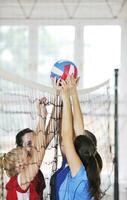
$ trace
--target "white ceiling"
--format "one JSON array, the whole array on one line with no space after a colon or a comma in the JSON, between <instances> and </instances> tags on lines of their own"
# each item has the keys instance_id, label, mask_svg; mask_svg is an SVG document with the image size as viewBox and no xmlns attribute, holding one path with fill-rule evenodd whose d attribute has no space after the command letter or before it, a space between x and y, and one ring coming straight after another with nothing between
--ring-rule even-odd
<instances>
[{"instance_id":1,"label":"white ceiling","mask_svg":"<svg viewBox=\"0 0 127 200\"><path fill-rule=\"evenodd\" d=\"M0 20L5 19L37 19L35 20L42 19L52 19L57 20L72 19L104 19L127 19L127 0L0 0Z\"/></svg>"}]
</instances>

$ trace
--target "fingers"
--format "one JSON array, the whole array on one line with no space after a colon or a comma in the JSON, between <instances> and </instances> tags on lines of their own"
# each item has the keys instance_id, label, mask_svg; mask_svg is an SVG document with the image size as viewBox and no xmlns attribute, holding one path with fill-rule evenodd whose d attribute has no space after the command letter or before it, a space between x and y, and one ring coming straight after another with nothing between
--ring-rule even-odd
<instances>
[{"instance_id":1,"label":"fingers","mask_svg":"<svg viewBox=\"0 0 127 200\"><path fill-rule=\"evenodd\" d=\"M74 77L72 73L71 75L68 76L66 80L68 85L70 89L75 88L77 84L77 78Z\"/></svg>"},{"instance_id":2,"label":"fingers","mask_svg":"<svg viewBox=\"0 0 127 200\"><path fill-rule=\"evenodd\" d=\"M38 110L39 110L41 105L43 105L43 106L48 104L48 101L46 97L44 97L40 99L37 99L36 104Z\"/></svg>"},{"instance_id":3,"label":"fingers","mask_svg":"<svg viewBox=\"0 0 127 200\"><path fill-rule=\"evenodd\" d=\"M66 79L67 80L64 80L60 78L57 80L56 77L52 78L51 77L52 83L56 93L59 95L62 91L66 89L67 91L67 89L71 91L69 91L71 95L73 89L74 90L75 90L80 78L80 77L75 78L74 75L75 74L70 74L72 75L68 75Z\"/></svg>"},{"instance_id":4,"label":"fingers","mask_svg":"<svg viewBox=\"0 0 127 200\"><path fill-rule=\"evenodd\" d=\"M59 78L56 82L56 86L59 87L61 84L61 80L63 79Z\"/></svg>"},{"instance_id":5,"label":"fingers","mask_svg":"<svg viewBox=\"0 0 127 200\"><path fill-rule=\"evenodd\" d=\"M48 101L46 97L44 97L42 98L37 100L37 113L38 115L43 117L43 118L47 116L48 112L47 111L46 105L48 104Z\"/></svg>"},{"instance_id":6,"label":"fingers","mask_svg":"<svg viewBox=\"0 0 127 200\"><path fill-rule=\"evenodd\" d=\"M76 83L77 85L80 79L80 76L79 75L76 79Z\"/></svg>"},{"instance_id":7,"label":"fingers","mask_svg":"<svg viewBox=\"0 0 127 200\"><path fill-rule=\"evenodd\" d=\"M61 84L61 79L60 77L57 81L56 77L52 78L51 77L53 87L56 95L59 95L60 94L61 86L60 88Z\"/></svg>"},{"instance_id":8,"label":"fingers","mask_svg":"<svg viewBox=\"0 0 127 200\"><path fill-rule=\"evenodd\" d=\"M63 98L63 95L69 95L69 88L67 80L66 81L62 80L61 81L61 93Z\"/></svg>"},{"instance_id":9,"label":"fingers","mask_svg":"<svg viewBox=\"0 0 127 200\"><path fill-rule=\"evenodd\" d=\"M42 97L44 98L39 99L39 104L47 105L48 103L48 101L46 97Z\"/></svg>"},{"instance_id":10,"label":"fingers","mask_svg":"<svg viewBox=\"0 0 127 200\"><path fill-rule=\"evenodd\" d=\"M64 88L67 84L67 82L61 79L61 87Z\"/></svg>"}]
</instances>

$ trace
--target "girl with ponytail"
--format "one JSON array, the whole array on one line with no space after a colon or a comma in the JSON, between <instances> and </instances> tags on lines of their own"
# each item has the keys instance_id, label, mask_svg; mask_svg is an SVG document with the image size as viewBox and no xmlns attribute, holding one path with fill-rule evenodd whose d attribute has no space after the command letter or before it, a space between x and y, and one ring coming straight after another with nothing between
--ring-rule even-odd
<instances>
[{"instance_id":1,"label":"girl with ponytail","mask_svg":"<svg viewBox=\"0 0 127 200\"><path fill-rule=\"evenodd\" d=\"M97 154L95 146L91 140L86 136L85 135L81 135L77 137L76 138L74 143L76 151L80 158L84 166L85 167L89 182L89 190L92 195L93 196L95 200L98 200L100 196L100 169L96 158L96 154Z\"/></svg>"},{"instance_id":2,"label":"girl with ponytail","mask_svg":"<svg viewBox=\"0 0 127 200\"><path fill-rule=\"evenodd\" d=\"M65 179L60 187L59 192L59 200L100 200L100 171L98 163L96 157L97 152L96 151L96 147L94 143L91 139L84 135L84 125L78 98L75 87L74 88L75 81L73 76L69 76L66 81L61 80L61 87L60 85L62 100L63 98L63 109L62 118L61 141L61 145L64 150L65 156L67 160L68 166L69 169ZM72 106L73 108L73 114L75 113L74 117L72 117ZM71 102L72 99L72 104ZM74 137L75 134L75 139Z\"/></svg>"},{"instance_id":3,"label":"girl with ponytail","mask_svg":"<svg viewBox=\"0 0 127 200\"><path fill-rule=\"evenodd\" d=\"M97 150L97 140L94 134L88 130L84 130L84 134L89 138L91 139L94 144ZM99 153L96 151L95 157L97 161L100 171L100 173L103 167L103 164L102 159Z\"/></svg>"}]
</instances>

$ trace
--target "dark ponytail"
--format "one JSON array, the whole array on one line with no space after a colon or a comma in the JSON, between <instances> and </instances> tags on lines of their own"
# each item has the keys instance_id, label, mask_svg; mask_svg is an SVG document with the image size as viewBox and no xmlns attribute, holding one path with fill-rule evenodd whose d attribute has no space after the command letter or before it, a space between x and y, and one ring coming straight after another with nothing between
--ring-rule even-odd
<instances>
[{"instance_id":1,"label":"dark ponytail","mask_svg":"<svg viewBox=\"0 0 127 200\"><path fill-rule=\"evenodd\" d=\"M76 151L80 158L86 170L89 182L89 190L92 197L94 197L94 200L99 200L100 198L101 193L100 188L100 171L99 167L98 162L96 159L96 155L98 154L99 155L96 151L96 148L94 144L91 140L91 139L86 136L83 135L79 135L81 136L76 137L75 142L75 147Z\"/></svg>"},{"instance_id":2,"label":"dark ponytail","mask_svg":"<svg viewBox=\"0 0 127 200\"><path fill-rule=\"evenodd\" d=\"M97 149L97 140L94 134L88 130L84 130L84 133L87 137L91 139ZM102 159L99 153L97 152L96 151L95 157L97 161L100 171L100 173L103 167L103 164Z\"/></svg>"},{"instance_id":3,"label":"dark ponytail","mask_svg":"<svg viewBox=\"0 0 127 200\"><path fill-rule=\"evenodd\" d=\"M89 190L92 195L93 196L95 200L99 200L100 198L101 193L100 188L100 171L98 165L98 164L94 155L90 156L86 156L84 163L83 163L86 169L89 182Z\"/></svg>"},{"instance_id":4,"label":"dark ponytail","mask_svg":"<svg viewBox=\"0 0 127 200\"><path fill-rule=\"evenodd\" d=\"M102 167L103 169L103 164L102 159L99 153L97 152L96 151L95 157L99 167L101 173Z\"/></svg>"}]
</instances>

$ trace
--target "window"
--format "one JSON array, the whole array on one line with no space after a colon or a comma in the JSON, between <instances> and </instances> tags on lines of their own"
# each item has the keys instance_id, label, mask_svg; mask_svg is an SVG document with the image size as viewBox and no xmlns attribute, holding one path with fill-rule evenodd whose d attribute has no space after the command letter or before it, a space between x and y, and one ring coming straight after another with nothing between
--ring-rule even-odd
<instances>
[{"instance_id":1,"label":"window","mask_svg":"<svg viewBox=\"0 0 127 200\"><path fill-rule=\"evenodd\" d=\"M112 25L108 26L85 26L84 29L84 85L89 87L95 85L96 85L106 80L113 75L114 71L115 68L119 68L120 66L120 55L121 47L120 49L121 43L121 31L120 26L114 25L115 26Z\"/></svg>"},{"instance_id":2,"label":"window","mask_svg":"<svg viewBox=\"0 0 127 200\"><path fill-rule=\"evenodd\" d=\"M62 59L66 59L73 60L74 48L75 30L73 26L45 26L39 28L39 61L38 72L43 74L43 79L47 78L46 77L45 75L49 73L53 64L54 63L58 60Z\"/></svg>"},{"instance_id":3,"label":"window","mask_svg":"<svg viewBox=\"0 0 127 200\"><path fill-rule=\"evenodd\" d=\"M16 72L21 72L27 68L28 64L28 28L23 26L1 26L0 29L0 65L4 68L11 71Z\"/></svg>"}]
</instances>

